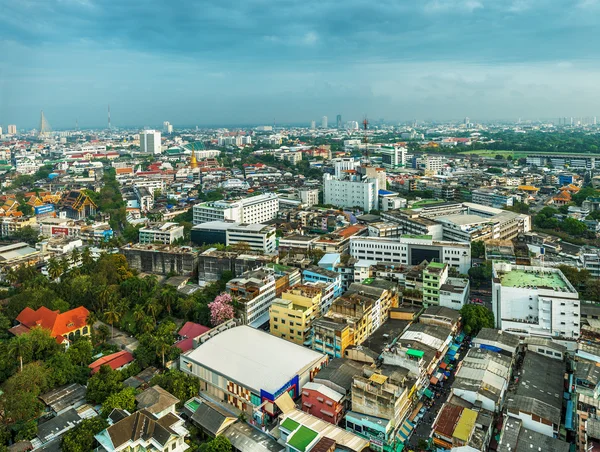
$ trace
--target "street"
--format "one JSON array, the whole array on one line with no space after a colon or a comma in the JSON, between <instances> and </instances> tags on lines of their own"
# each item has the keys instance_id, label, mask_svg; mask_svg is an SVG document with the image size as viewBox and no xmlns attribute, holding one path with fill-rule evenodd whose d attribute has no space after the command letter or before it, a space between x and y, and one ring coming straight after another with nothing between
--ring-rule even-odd
<instances>
[{"instance_id":1,"label":"street","mask_svg":"<svg viewBox=\"0 0 600 452\"><path fill-rule=\"evenodd\" d=\"M417 446L420 440L428 440L431 434L432 425L440 409L449 397L452 384L455 377L455 371L459 364L462 360L468 349L468 345L464 341L459 350L459 359L455 361L454 368L450 375L443 383L443 387L440 387L441 383L428 386L434 393L434 397L432 405L427 410L425 414L413 431L406 446L406 450L418 450Z\"/></svg>"}]
</instances>

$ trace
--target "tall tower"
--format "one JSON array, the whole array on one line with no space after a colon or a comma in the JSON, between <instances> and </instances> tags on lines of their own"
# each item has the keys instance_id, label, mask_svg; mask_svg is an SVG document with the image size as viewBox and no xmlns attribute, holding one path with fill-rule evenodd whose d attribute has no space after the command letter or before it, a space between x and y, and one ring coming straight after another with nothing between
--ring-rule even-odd
<instances>
[{"instance_id":1,"label":"tall tower","mask_svg":"<svg viewBox=\"0 0 600 452\"><path fill-rule=\"evenodd\" d=\"M368 141L368 137L367 133L368 127L369 122L366 116L365 117L362 123L363 124L363 128L364 134L363 140L365 147L365 160L368 165L369 162L369 156Z\"/></svg>"},{"instance_id":2,"label":"tall tower","mask_svg":"<svg viewBox=\"0 0 600 452\"><path fill-rule=\"evenodd\" d=\"M40 116L39 136L44 136L50 133L51 129L49 124L44 115L44 113L42 109Z\"/></svg>"},{"instance_id":3,"label":"tall tower","mask_svg":"<svg viewBox=\"0 0 600 452\"><path fill-rule=\"evenodd\" d=\"M192 152L190 162L190 167L193 169L197 168L197 160L195 152L195 151L192 147Z\"/></svg>"},{"instance_id":4,"label":"tall tower","mask_svg":"<svg viewBox=\"0 0 600 452\"><path fill-rule=\"evenodd\" d=\"M323 116L321 122L321 127L325 129L328 128L328 120L327 116Z\"/></svg>"},{"instance_id":5,"label":"tall tower","mask_svg":"<svg viewBox=\"0 0 600 452\"><path fill-rule=\"evenodd\" d=\"M341 129L342 129L342 117L339 113L336 117L336 125L338 130Z\"/></svg>"}]
</instances>

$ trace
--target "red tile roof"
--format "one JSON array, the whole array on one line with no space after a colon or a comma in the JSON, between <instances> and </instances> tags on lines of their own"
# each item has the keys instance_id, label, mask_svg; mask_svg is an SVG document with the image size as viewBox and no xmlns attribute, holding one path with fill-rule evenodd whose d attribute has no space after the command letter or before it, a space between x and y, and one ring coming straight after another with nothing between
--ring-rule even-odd
<instances>
[{"instance_id":1,"label":"red tile roof","mask_svg":"<svg viewBox=\"0 0 600 452\"><path fill-rule=\"evenodd\" d=\"M184 337L190 338L194 338L210 330L210 328L197 323L187 321L179 331L179 336Z\"/></svg>"},{"instance_id":2,"label":"red tile roof","mask_svg":"<svg viewBox=\"0 0 600 452\"><path fill-rule=\"evenodd\" d=\"M91 369L91 373L94 374L99 371L102 365L109 365L114 371L133 361L134 359L133 355L129 352L125 351L120 351L103 357L95 361L88 366Z\"/></svg>"},{"instance_id":3,"label":"red tile roof","mask_svg":"<svg viewBox=\"0 0 600 452\"><path fill-rule=\"evenodd\" d=\"M35 311L27 307L17 316L16 320L26 327L30 329L37 326L50 330L52 337L62 336L79 329L86 325L89 312L85 307L80 307L61 313L58 311L53 311L45 307L41 307Z\"/></svg>"}]
</instances>

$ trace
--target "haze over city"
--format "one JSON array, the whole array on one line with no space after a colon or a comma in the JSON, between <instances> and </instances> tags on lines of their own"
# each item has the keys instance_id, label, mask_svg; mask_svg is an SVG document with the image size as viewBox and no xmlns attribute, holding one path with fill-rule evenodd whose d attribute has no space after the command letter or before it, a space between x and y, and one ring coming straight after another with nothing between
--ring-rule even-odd
<instances>
[{"instance_id":1,"label":"haze over city","mask_svg":"<svg viewBox=\"0 0 600 452\"><path fill-rule=\"evenodd\" d=\"M351 1L342 3L333 1L267 2L262 0L189 2L62 0L5 2L0 20L0 39L3 55L0 65L0 123L15 123L32 128L37 126L42 109L54 128L74 127L76 118L81 127L105 126L107 104L111 105L113 126L156 126L166 118L180 125L307 123L312 119L340 114L349 119L360 119L365 113L388 120L427 119L459 119L466 115L482 120L595 115L600 96L596 81L600 75L596 42L600 16L599 0L556 2L544 0L516 0L501 2L485 0L382 1L374 3Z\"/></svg>"}]
</instances>

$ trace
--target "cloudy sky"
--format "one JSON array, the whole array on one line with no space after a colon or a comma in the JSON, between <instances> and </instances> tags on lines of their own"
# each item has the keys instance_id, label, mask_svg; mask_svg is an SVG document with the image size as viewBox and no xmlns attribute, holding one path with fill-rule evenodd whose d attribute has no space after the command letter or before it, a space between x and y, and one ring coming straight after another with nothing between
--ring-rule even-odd
<instances>
[{"instance_id":1,"label":"cloudy sky","mask_svg":"<svg viewBox=\"0 0 600 452\"><path fill-rule=\"evenodd\" d=\"M332 122L338 112L346 120L367 116L389 120L470 118L481 120L600 115L600 0L258 0L0 0L0 126L15 123L20 127L36 127L42 108L53 128L73 127L77 118L84 128L105 125L107 104L111 106L113 126L156 126L167 120L177 125L211 125L307 123L326 114Z\"/></svg>"}]
</instances>

